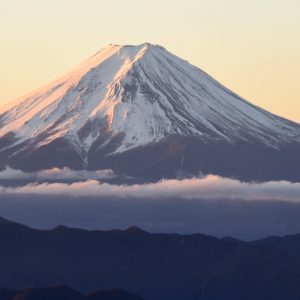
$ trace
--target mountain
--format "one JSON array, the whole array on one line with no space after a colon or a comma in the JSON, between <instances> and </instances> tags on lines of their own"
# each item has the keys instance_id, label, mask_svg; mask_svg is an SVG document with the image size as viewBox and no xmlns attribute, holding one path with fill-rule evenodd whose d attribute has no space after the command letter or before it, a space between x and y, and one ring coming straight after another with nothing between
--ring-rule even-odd
<instances>
[{"instance_id":1,"label":"mountain","mask_svg":"<svg viewBox=\"0 0 300 300\"><path fill-rule=\"evenodd\" d=\"M0 114L0 165L2 169L8 166L28 171L67 166L74 169L110 169L123 174L146 180L156 180L166 177L188 176L203 173L209 173L249 180L275 180L284 179L294 181L300 180L300 125L272 114L248 102L226 88L204 72L167 51L163 47L146 43L138 46L109 45L68 74L56 81L32 93L1 109Z\"/></svg>"},{"instance_id":2,"label":"mountain","mask_svg":"<svg viewBox=\"0 0 300 300\"><path fill-rule=\"evenodd\" d=\"M84 296L77 292L64 286L58 286L56 287L47 288L43 288L27 289L22 291L10 300L84 300L85 298Z\"/></svg>"},{"instance_id":3,"label":"mountain","mask_svg":"<svg viewBox=\"0 0 300 300\"><path fill-rule=\"evenodd\" d=\"M145 299L135 294L127 292L127 291L120 289L110 289L106 290L102 290L94 292L88 295L87 299L90 300L145 300Z\"/></svg>"},{"instance_id":4,"label":"mountain","mask_svg":"<svg viewBox=\"0 0 300 300\"><path fill-rule=\"evenodd\" d=\"M0 300L10 300L20 291L8 289L4 288L0 288Z\"/></svg>"},{"instance_id":5,"label":"mountain","mask_svg":"<svg viewBox=\"0 0 300 300\"><path fill-rule=\"evenodd\" d=\"M12 290L0 288L0 300L145 300L145 299L137 295L128 292L124 290L118 289L101 290L94 292L89 295L85 296L78 292L65 286L54 286L56 287L39 288L35 288L25 289L21 291L16 290Z\"/></svg>"},{"instance_id":6,"label":"mountain","mask_svg":"<svg viewBox=\"0 0 300 300\"><path fill-rule=\"evenodd\" d=\"M32 229L8 221L7 225L0 224L0 286L18 290L26 287L57 286L63 284L78 290L83 294L90 294L87 299L118 299L119 290L90 292L97 289L109 289L116 287L131 291L150 300L232 300L249 299L264 300L298 300L300 296L300 256L299 251L300 235L281 237L273 237L253 242L245 242L230 238L220 239L200 234L187 235L171 234L151 234L136 227L127 230L95 231L87 231L60 226L52 230L45 231ZM55 292L67 294L74 293L67 288L46 291L48 295ZM31 290L24 292L22 297L29 294L44 293L45 289L35 291ZM140 299L131 294L133 298L128 298L126 292L123 292L124 299ZM15 299L37 299L24 297ZM108 298L113 294L117 298Z\"/></svg>"},{"instance_id":7,"label":"mountain","mask_svg":"<svg viewBox=\"0 0 300 300\"><path fill-rule=\"evenodd\" d=\"M0 217L0 224L10 224L11 222L7 220Z\"/></svg>"}]
</instances>

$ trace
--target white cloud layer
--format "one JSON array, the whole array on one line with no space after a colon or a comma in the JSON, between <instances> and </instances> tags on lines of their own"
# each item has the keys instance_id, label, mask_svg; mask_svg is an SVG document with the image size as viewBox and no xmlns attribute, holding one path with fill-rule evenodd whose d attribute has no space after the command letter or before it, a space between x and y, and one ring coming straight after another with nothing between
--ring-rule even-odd
<instances>
[{"instance_id":1,"label":"white cloud layer","mask_svg":"<svg viewBox=\"0 0 300 300\"><path fill-rule=\"evenodd\" d=\"M300 183L293 183L284 181L259 183L251 183L241 182L237 180L210 175L202 178L197 178L178 180L163 180L157 183L126 185L120 185L105 183L101 183L97 181L106 178L110 176L114 176L113 172L108 170L95 172L81 171L72 171L68 169L59 170L56 169L48 171L42 171L34 175L54 180L57 179L82 179L82 181L76 182L70 184L62 183L53 183L29 184L22 187L12 188L1 188L2 193L35 194L48 194L52 195L67 194L78 196L83 196L87 195L94 196L111 196L124 197L147 198L157 198L178 197L188 199L204 198L207 199L221 199L260 200L283 200L287 201L300 202ZM7 178L22 178L27 174L20 171L9 170L0 173L0 179ZM86 178L92 178L87 181Z\"/></svg>"}]
</instances>

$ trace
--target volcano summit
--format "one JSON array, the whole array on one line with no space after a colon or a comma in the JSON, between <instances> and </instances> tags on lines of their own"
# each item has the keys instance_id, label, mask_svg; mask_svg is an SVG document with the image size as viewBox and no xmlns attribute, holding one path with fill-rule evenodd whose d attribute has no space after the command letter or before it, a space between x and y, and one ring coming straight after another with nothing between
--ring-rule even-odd
<instances>
[{"instance_id":1,"label":"volcano summit","mask_svg":"<svg viewBox=\"0 0 300 300\"><path fill-rule=\"evenodd\" d=\"M226 88L201 70L167 51L163 47L146 43L138 46L130 46L110 45L104 48L65 76L1 109L0 114L0 168L10 167L27 171L33 171L58 167L93 170L106 169L148 181L201 174L214 174L246 180L281 180L300 181L300 125L275 115L248 102Z\"/></svg>"}]
</instances>

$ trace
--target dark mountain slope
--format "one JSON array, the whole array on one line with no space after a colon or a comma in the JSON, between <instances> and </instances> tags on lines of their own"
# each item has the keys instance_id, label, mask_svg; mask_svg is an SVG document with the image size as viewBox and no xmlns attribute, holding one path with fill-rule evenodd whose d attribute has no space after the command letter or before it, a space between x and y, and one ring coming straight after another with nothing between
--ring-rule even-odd
<instances>
[{"instance_id":1,"label":"dark mountain slope","mask_svg":"<svg viewBox=\"0 0 300 300\"><path fill-rule=\"evenodd\" d=\"M126 291L121 289L117 289L101 290L93 292L89 295L85 296L81 294L76 291L65 286L54 286L56 287L36 288L32 288L19 291L0 288L0 300L145 300L145 299L135 294Z\"/></svg>"},{"instance_id":2,"label":"dark mountain slope","mask_svg":"<svg viewBox=\"0 0 300 300\"><path fill-rule=\"evenodd\" d=\"M2 288L0 288L0 300L10 300L19 293L19 291L10 289Z\"/></svg>"},{"instance_id":3,"label":"dark mountain slope","mask_svg":"<svg viewBox=\"0 0 300 300\"><path fill-rule=\"evenodd\" d=\"M87 296L87 300L142 300L145 299L135 294L130 293L126 291L119 289L111 289L107 290L102 290L94 292Z\"/></svg>"},{"instance_id":4,"label":"dark mountain slope","mask_svg":"<svg viewBox=\"0 0 300 300\"><path fill-rule=\"evenodd\" d=\"M118 287L155 300L211 299L238 300L242 299L271 300L282 299L283 295L285 300L298 300L300 296L299 274L300 266L300 254L296 251L300 236L295 236L287 251L278 248L265 240L248 243L232 239L219 239L199 234L189 235L167 234L151 234L134 227L124 231L115 230L109 231L85 231L61 226L49 231L35 230L8 222L9 226L0 224L0 285L11 288L24 288L30 286L50 286L64 284L85 293L98 289L106 289ZM279 238L284 243L285 238Z\"/></svg>"},{"instance_id":5,"label":"dark mountain slope","mask_svg":"<svg viewBox=\"0 0 300 300\"><path fill-rule=\"evenodd\" d=\"M57 286L59 287L43 288L27 289L19 293L12 299L10 300L84 300L85 298L84 296L77 292L64 286Z\"/></svg>"}]
</instances>

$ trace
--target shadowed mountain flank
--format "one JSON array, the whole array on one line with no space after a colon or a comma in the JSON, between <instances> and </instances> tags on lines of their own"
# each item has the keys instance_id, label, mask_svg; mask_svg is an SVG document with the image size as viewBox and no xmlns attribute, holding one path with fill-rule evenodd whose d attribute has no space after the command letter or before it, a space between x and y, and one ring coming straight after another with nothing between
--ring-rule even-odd
<instances>
[{"instance_id":1,"label":"shadowed mountain flank","mask_svg":"<svg viewBox=\"0 0 300 300\"><path fill-rule=\"evenodd\" d=\"M37 230L10 223L9 227L0 223L0 262L1 266L0 285L17 290L31 286L57 286L62 283L82 292L80 294L62 286L50 291L47 295L58 292L67 296L72 294L77 299L89 293L88 299L119 299L114 297L119 295L119 290L92 293L93 290L106 289L117 287L153 300L178 299L223 299L227 300L252 299L282 299L291 300L298 299L300 295L299 279L300 275L299 235L277 238L273 237L253 242L245 242L232 238L220 239L200 234L187 235L171 234L151 234L133 226L127 230L95 231L87 231L60 226L48 231ZM35 295L44 294L44 289L25 290L21 299L37 299ZM124 294L124 299L141 299L137 296Z\"/></svg>"}]
</instances>

